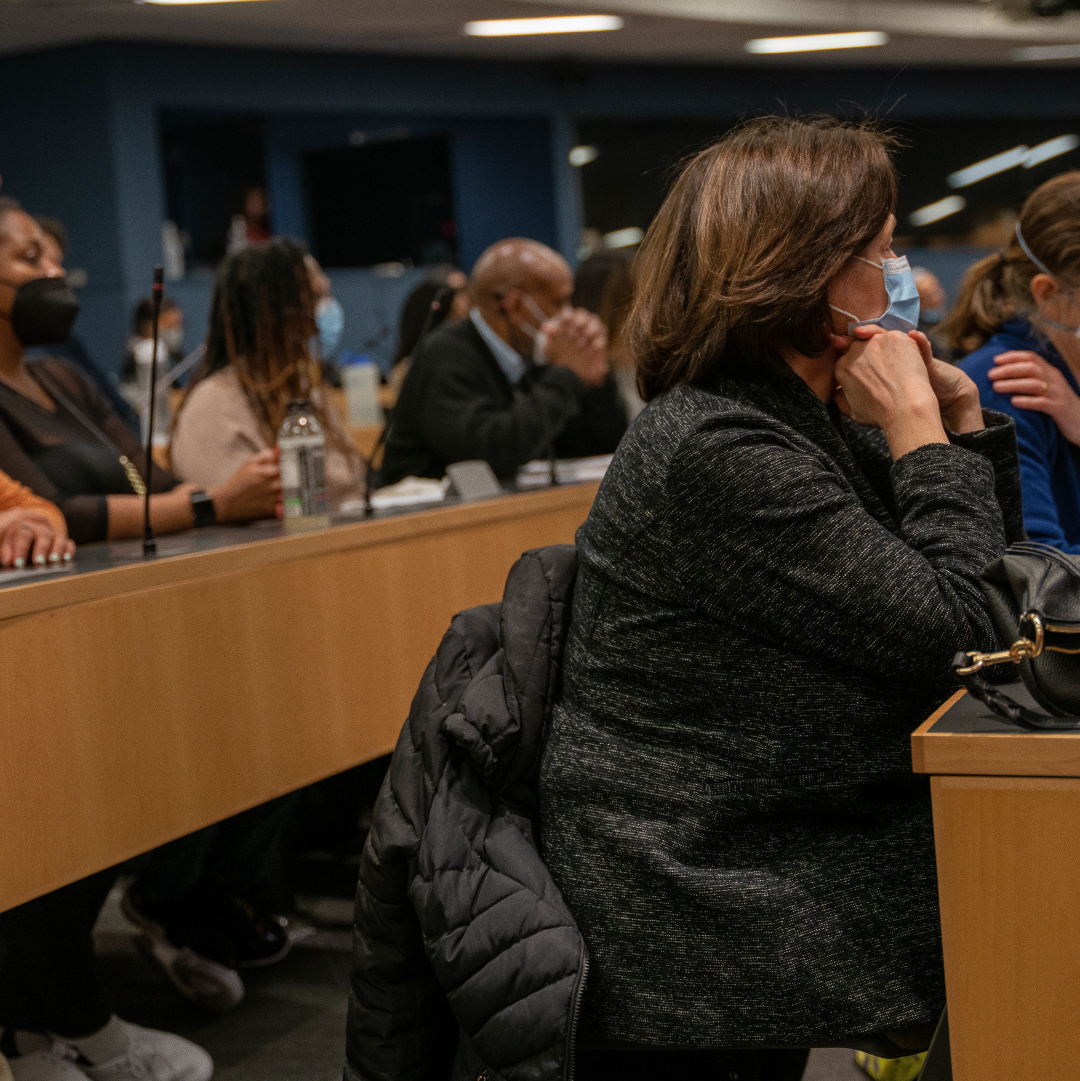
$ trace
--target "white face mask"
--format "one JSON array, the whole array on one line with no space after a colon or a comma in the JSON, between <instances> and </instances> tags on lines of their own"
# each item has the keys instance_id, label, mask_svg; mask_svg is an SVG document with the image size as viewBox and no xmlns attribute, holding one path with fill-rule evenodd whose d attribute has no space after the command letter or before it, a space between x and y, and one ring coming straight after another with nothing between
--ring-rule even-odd
<instances>
[{"instance_id":1,"label":"white face mask","mask_svg":"<svg viewBox=\"0 0 1080 1081\"><path fill-rule=\"evenodd\" d=\"M1022 249L1029 259L1044 273L1051 277L1075 307L1076 303L1071 291L1067 290L1043 262L1037 258L1028 246L1023 236L1018 222L1015 228L1015 234ZM1080 326L1071 327L1051 319L1040 312L1036 315L1040 322L1052 327L1072 334L1080 339Z\"/></svg>"},{"instance_id":2,"label":"white face mask","mask_svg":"<svg viewBox=\"0 0 1080 1081\"><path fill-rule=\"evenodd\" d=\"M159 330L159 336L169 353L176 354L182 352L184 341L184 327L171 327Z\"/></svg>"},{"instance_id":3,"label":"white face mask","mask_svg":"<svg viewBox=\"0 0 1080 1081\"><path fill-rule=\"evenodd\" d=\"M520 324L520 329L533 340L533 354L532 359L534 364L543 365L547 363L545 354L546 336L543 327L552 317L547 316L533 298L527 293L523 293L523 299L539 322L539 326L535 328L526 323Z\"/></svg>"}]
</instances>

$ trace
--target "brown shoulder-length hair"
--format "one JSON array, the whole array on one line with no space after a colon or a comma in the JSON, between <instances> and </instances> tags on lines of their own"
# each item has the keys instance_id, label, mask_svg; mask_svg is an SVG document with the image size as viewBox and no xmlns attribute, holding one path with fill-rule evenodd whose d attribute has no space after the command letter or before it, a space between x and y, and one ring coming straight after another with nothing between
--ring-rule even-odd
<instances>
[{"instance_id":1,"label":"brown shoulder-length hair","mask_svg":"<svg viewBox=\"0 0 1080 1081\"><path fill-rule=\"evenodd\" d=\"M852 256L865 248L884 228L897 200L897 175L889 153L895 140L872 122L844 122L828 117L800 119L772 116L747 122L692 158L680 174L644 239L636 264L636 295L625 333L636 364L639 391L646 400L679 383L707 384L719 371L775 362L792 353L819 355L829 347L828 283Z\"/></svg>"},{"instance_id":2,"label":"brown shoulder-length hair","mask_svg":"<svg viewBox=\"0 0 1080 1081\"><path fill-rule=\"evenodd\" d=\"M938 329L956 355L965 355L979 348L996 333L1003 322L1033 311L1036 305L1030 290L1031 279L1043 271L1027 256L1014 234L1004 251L984 258L970 267L963 280L957 302ZM1080 288L1080 171L1073 170L1059 175L1041 185L1026 200L1019 219L1020 231L1029 249L1051 272L1058 281L1073 289Z\"/></svg>"}]
</instances>

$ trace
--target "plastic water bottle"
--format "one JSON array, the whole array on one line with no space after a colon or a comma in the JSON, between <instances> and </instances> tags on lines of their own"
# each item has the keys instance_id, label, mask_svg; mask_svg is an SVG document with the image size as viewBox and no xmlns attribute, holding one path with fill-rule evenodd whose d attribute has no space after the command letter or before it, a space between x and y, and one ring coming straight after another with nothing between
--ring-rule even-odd
<instances>
[{"instance_id":1,"label":"plastic water bottle","mask_svg":"<svg viewBox=\"0 0 1080 1081\"><path fill-rule=\"evenodd\" d=\"M325 436L317 419L310 411L310 402L306 399L294 399L289 402L287 415L279 431L277 444L280 449L280 466L283 491L284 523L286 532L297 532L330 525L325 488Z\"/></svg>"},{"instance_id":2,"label":"plastic water bottle","mask_svg":"<svg viewBox=\"0 0 1080 1081\"><path fill-rule=\"evenodd\" d=\"M378 366L368 357L357 353L345 359L341 367L341 378L346 397L350 425L354 427L372 426L381 424L383 420L383 412L379 399L380 376Z\"/></svg>"}]
</instances>

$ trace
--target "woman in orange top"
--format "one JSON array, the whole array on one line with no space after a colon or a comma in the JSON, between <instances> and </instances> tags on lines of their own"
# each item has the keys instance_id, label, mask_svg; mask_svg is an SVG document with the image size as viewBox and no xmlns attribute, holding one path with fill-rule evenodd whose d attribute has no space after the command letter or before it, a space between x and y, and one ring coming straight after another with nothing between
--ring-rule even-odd
<instances>
[{"instance_id":1,"label":"woman in orange top","mask_svg":"<svg viewBox=\"0 0 1080 1081\"><path fill-rule=\"evenodd\" d=\"M68 537L64 516L56 505L35 495L32 491L0 471L0 568L23 568L29 562L39 566L71 560L76 546Z\"/></svg>"}]
</instances>

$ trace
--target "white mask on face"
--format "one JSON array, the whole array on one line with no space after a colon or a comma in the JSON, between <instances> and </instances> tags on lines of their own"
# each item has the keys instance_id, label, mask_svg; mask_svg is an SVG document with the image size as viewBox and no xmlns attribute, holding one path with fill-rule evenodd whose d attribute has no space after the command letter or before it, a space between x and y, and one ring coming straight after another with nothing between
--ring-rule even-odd
<instances>
[{"instance_id":1,"label":"white mask on face","mask_svg":"<svg viewBox=\"0 0 1080 1081\"><path fill-rule=\"evenodd\" d=\"M535 328L526 323L520 324L520 329L533 340L533 354L532 359L534 364L543 365L547 363L545 354L546 340L546 335L543 330L543 325L550 320L533 298L527 293L523 293L523 298L533 315L539 320L539 325Z\"/></svg>"},{"instance_id":2,"label":"white mask on face","mask_svg":"<svg viewBox=\"0 0 1080 1081\"><path fill-rule=\"evenodd\" d=\"M183 351L184 337L184 330L183 326L166 328L159 331L159 335L162 342L170 354L178 354Z\"/></svg>"}]
</instances>

